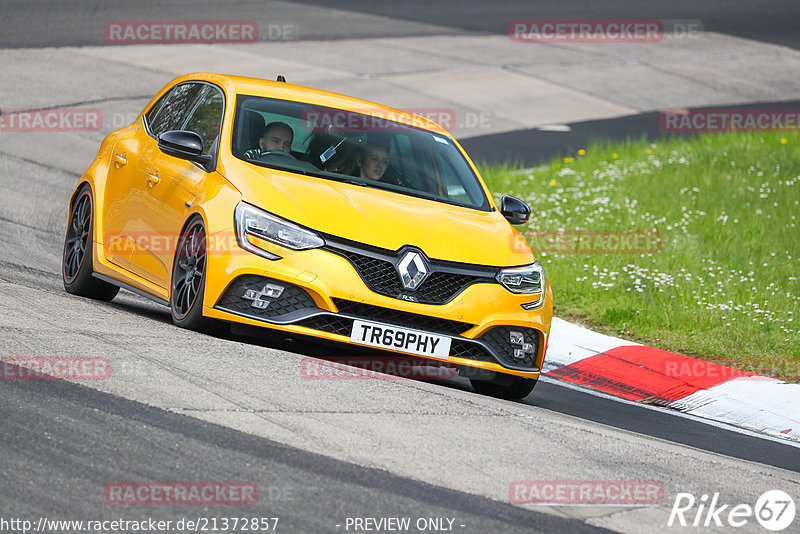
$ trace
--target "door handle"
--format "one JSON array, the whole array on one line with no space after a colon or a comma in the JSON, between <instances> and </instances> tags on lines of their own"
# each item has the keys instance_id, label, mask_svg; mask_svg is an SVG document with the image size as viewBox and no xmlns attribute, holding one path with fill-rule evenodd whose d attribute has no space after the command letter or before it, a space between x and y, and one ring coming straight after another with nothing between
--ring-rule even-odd
<instances>
[{"instance_id":1,"label":"door handle","mask_svg":"<svg viewBox=\"0 0 800 534\"><path fill-rule=\"evenodd\" d=\"M121 154L117 153L114 154L114 163L116 168L122 167L123 166L127 164L127 160L125 151Z\"/></svg>"},{"instance_id":2,"label":"door handle","mask_svg":"<svg viewBox=\"0 0 800 534\"><path fill-rule=\"evenodd\" d=\"M160 178L157 173L148 173L147 175L149 184L151 187L159 183L160 179Z\"/></svg>"}]
</instances>

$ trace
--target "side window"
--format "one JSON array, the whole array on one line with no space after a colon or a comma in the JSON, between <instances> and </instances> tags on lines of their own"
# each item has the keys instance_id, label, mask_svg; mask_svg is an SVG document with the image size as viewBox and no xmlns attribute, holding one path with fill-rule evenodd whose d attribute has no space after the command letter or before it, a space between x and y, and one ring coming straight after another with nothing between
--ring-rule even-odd
<instances>
[{"instance_id":1,"label":"side window","mask_svg":"<svg viewBox=\"0 0 800 534\"><path fill-rule=\"evenodd\" d=\"M171 91L169 91L163 95L159 99L150 109L145 115L146 119L148 125L152 125L155 117L158 111L159 111L163 104L170 95Z\"/></svg>"},{"instance_id":2,"label":"side window","mask_svg":"<svg viewBox=\"0 0 800 534\"><path fill-rule=\"evenodd\" d=\"M188 83L179 85L172 90L163 106L156 113L149 125L151 131L156 137L163 132L180 128L187 113L200 93L206 86L202 84L194 83Z\"/></svg>"},{"instance_id":3,"label":"side window","mask_svg":"<svg viewBox=\"0 0 800 534\"><path fill-rule=\"evenodd\" d=\"M214 146L215 142L220 134L221 123L223 114L224 104L224 99L222 94L217 88L209 88L198 105L192 113L183 129L195 132L200 135L203 141L203 154L209 154Z\"/></svg>"}]
</instances>

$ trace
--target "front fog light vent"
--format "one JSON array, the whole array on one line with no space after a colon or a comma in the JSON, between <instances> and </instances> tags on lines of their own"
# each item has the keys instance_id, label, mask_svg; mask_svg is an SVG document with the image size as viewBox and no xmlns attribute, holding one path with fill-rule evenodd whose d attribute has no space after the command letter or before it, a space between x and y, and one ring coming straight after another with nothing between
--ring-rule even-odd
<instances>
[{"instance_id":1,"label":"front fog light vent","mask_svg":"<svg viewBox=\"0 0 800 534\"><path fill-rule=\"evenodd\" d=\"M537 359L541 334L538 330L517 325L494 326L482 335L478 339L486 344L500 364L508 368L526 371L538 371Z\"/></svg>"},{"instance_id":2,"label":"front fog light vent","mask_svg":"<svg viewBox=\"0 0 800 534\"><path fill-rule=\"evenodd\" d=\"M267 299L275 299L280 298L284 291L284 287L272 283L268 283L259 291L251 289L246 290L242 297L245 300L251 301L251 307L261 310L266 309L269 305L271 301Z\"/></svg>"},{"instance_id":3,"label":"front fog light vent","mask_svg":"<svg viewBox=\"0 0 800 534\"><path fill-rule=\"evenodd\" d=\"M514 350L513 353L513 357L518 360L524 360L533 355L534 351L532 344L524 342L524 337L523 333L512 331L509 334L509 341Z\"/></svg>"}]
</instances>

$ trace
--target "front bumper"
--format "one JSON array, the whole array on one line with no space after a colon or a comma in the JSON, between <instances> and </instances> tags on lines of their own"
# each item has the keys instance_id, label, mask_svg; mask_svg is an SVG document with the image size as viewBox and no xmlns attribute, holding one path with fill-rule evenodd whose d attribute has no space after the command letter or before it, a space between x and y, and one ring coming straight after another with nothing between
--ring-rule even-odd
<instances>
[{"instance_id":1,"label":"front bumper","mask_svg":"<svg viewBox=\"0 0 800 534\"><path fill-rule=\"evenodd\" d=\"M208 256L204 316L306 335L349 344L353 320L360 319L390 325L416 329L451 337L450 363L537 379L544 359L552 316L552 293L548 284L544 304L535 310L523 310L522 305L533 300L530 295L514 295L497 283L476 283L469 285L443 305L419 304L379 294L369 289L352 264L341 255L318 249L295 252L274 245L281 260L271 261L243 251ZM269 307L261 308L253 305L253 296L268 284L281 286L285 288L279 298L270 299ZM524 358L514 358L514 347L508 342L511 331L524 335L527 350Z\"/></svg>"}]
</instances>

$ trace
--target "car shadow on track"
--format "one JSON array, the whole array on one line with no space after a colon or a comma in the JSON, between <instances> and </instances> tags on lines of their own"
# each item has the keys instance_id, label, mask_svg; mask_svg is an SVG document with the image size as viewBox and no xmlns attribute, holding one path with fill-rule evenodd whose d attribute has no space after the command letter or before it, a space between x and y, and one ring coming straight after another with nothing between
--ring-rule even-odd
<instances>
[{"instance_id":1,"label":"car shadow on track","mask_svg":"<svg viewBox=\"0 0 800 534\"><path fill-rule=\"evenodd\" d=\"M169 308L135 294L130 293L126 291L121 291L113 300L105 304L115 309L127 312L152 320L167 324L172 324L172 322Z\"/></svg>"},{"instance_id":2,"label":"car shadow on track","mask_svg":"<svg viewBox=\"0 0 800 534\"><path fill-rule=\"evenodd\" d=\"M474 391L466 378L461 377L457 368L451 364L416 357L324 340L307 336L279 332L246 325L235 324L226 338L241 342L285 351L308 356L301 364L301 371L310 379L341 379L388 380L395 379L425 382L434 382L443 387L470 392Z\"/></svg>"},{"instance_id":3,"label":"car shadow on track","mask_svg":"<svg viewBox=\"0 0 800 534\"><path fill-rule=\"evenodd\" d=\"M421 358L323 340L313 337L287 333L238 323L224 323L224 327L208 333L196 333L200 336L206 335L213 338L249 344L306 356L301 365L301 370L312 379L345 379L408 380L422 382L434 382L442 387L461 391L474 392L469 380L460 374L460 370L455 365ZM127 291L122 291L114 300L105 304L117 310L123 311L164 324L172 324L169 308ZM516 402L530 403L525 399Z\"/></svg>"}]
</instances>

